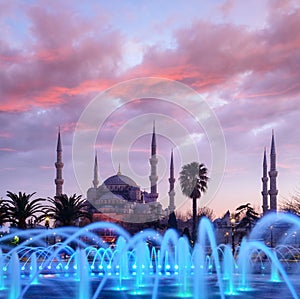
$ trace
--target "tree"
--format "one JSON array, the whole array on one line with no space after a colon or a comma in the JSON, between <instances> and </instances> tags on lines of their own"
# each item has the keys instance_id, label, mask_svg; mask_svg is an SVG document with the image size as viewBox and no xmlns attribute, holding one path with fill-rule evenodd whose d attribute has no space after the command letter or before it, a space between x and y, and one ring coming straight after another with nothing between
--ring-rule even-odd
<instances>
[{"instance_id":1,"label":"tree","mask_svg":"<svg viewBox=\"0 0 300 299\"><path fill-rule=\"evenodd\" d=\"M193 203L192 207L193 215L193 223L192 234L193 242L197 241L196 240L197 204L197 199L201 198L202 193L205 193L207 189L207 183L209 179L207 175L208 171L204 164L196 162L191 163L183 166L180 175L179 179L182 193L192 199Z\"/></svg>"},{"instance_id":2,"label":"tree","mask_svg":"<svg viewBox=\"0 0 300 299\"><path fill-rule=\"evenodd\" d=\"M170 213L168 221L168 228L177 230L178 228L177 220L176 217L175 212L171 212L173 213Z\"/></svg>"},{"instance_id":3,"label":"tree","mask_svg":"<svg viewBox=\"0 0 300 299\"><path fill-rule=\"evenodd\" d=\"M2 226L7 222L9 222L9 218L7 212L7 207L6 200L5 200L2 198L0 198L0 226Z\"/></svg>"},{"instance_id":4,"label":"tree","mask_svg":"<svg viewBox=\"0 0 300 299\"><path fill-rule=\"evenodd\" d=\"M185 236L187 239L190 246L191 244L191 237L190 232L188 227L185 227L183 231L182 237L183 236Z\"/></svg>"},{"instance_id":5,"label":"tree","mask_svg":"<svg viewBox=\"0 0 300 299\"><path fill-rule=\"evenodd\" d=\"M292 198L286 199L284 200L280 208L281 208L282 211L291 213L295 215L300 216L300 191L298 190L296 190L295 194L290 197Z\"/></svg>"},{"instance_id":6,"label":"tree","mask_svg":"<svg viewBox=\"0 0 300 299\"><path fill-rule=\"evenodd\" d=\"M199 221L202 217L206 217L211 221L213 221L215 217L213 209L210 208L206 206L204 206L199 208L197 214L198 219Z\"/></svg>"},{"instance_id":7,"label":"tree","mask_svg":"<svg viewBox=\"0 0 300 299\"><path fill-rule=\"evenodd\" d=\"M213 209L210 208L206 206L202 206L197 209L197 216L198 222L202 217L206 217L211 221L213 221L215 217ZM179 214L179 217L176 218L178 218L180 217L186 221L190 221L188 220L192 219L192 211L187 211L186 214Z\"/></svg>"},{"instance_id":8,"label":"tree","mask_svg":"<svg viewBox=\"0 0 300 299\"><path fill-rule=\"evenodd\" d=\"M235 217L239 222L236 227L237 228L243 228L249 231L251 231L252 228L259 218L259 215L254 209L251 205L252 204L248 203L238 207L236 210Z\"/></svg>"},{"instance_id":9,"label":"tree","mask_svg":"<svg viewBox=\"0 0 300 299\"><path fill-rule=\"evenodd\" d=\"M28 194L20 192L18 194L7 191L8 200L6 200L5 206L7 209L6 211L8 219L8 222L20 229L26 229L27 225L26 223L27 219L34 219L36 223L40 222L43 218L44 214L44 210L45 208L43 204L45 201L45 199L39 198L31 200L31 197L36 193Z\"/></svg>"},{"instance_id":10,"label":"tree","mask_svg":"<svg viewBox=\"0 0 300 299\"><path fill-rule=\"evenodd\" d=\"M52 206L48 207L46 211L47 216L55 220L55 226L75 226L77 220L81 218L86 218L91 221L92 217L91 213L87 210L88 206L85 199L82 199L82 195L78 195L74 194L69 197L65 194L63 194L52 198L48 198Z\"/></svg>"}]
</instances>

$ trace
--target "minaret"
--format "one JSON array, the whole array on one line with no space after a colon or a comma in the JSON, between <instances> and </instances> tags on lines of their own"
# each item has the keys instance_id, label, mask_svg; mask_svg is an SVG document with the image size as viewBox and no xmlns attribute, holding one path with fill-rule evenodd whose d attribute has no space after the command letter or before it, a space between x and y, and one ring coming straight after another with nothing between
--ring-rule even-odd
<instances>
[{"instance_id":1,"label":"minaret","mask_svg":"<svg viewBox=\"0 0 300 299\"><path fill-rule=\"evenodd\" d=\"M268 178L267 163L266 152L266 148L264 151L263 164L263 168L262 185L262 193L261 191L262 197L262 205L263 215L265 215L268 211Z\"/></svg>"},{"instance_id":2,"label":"minaret","mask_svg":"<svg viewBox=\"0 0 300 299\"><path fill-rule=\"evenodd\" d=\"M169 186L170 186L169 193L169 213L170 214L175 211L175 194L174 185L175 181L174 174L173 154L173 149L171 153L170 167L170 171Z\"/></svg>"},{"instance_id":3,"label":"minaret","mask_svg":"<svg viewBox=\"0 0 300 299\"><path fill-rule=\"evenodd\" d=\"M99 183L98 174L98 168L97 153L95 152L94 168L94 173L93 186L96 190L97 188Z\"/></svg>"},{"instance_id":4,"label":"minaret","mask_svg":"<svg viewBox=\"0 0 300 299\"><path fill-rule=\"evenodd\" d=\"M270 169L269 173L270 183L270 188L269 192L270 198L270 211L276 212L277 210L277 196L278 192L277 187L276 180L278 173L276 169L276 153L275 148L274 131L272 131L271 151L270 154Z\"/></svg>"},{"instance_id":5,"label":"minaret","mask_svg":"<svg viewBox=\"0 0 300 299\"><path fill-rule=\"evenodd\" d=\"M157 201L158 196L157 189L157 182L158 178L157 173L157 166L158 160L156 154L156 144L155 125L155 121L153 124L153 130L151 148L151 157L149 160L151 168L151 173L149 177L150 181L150 189L151 191L149 195L152 202L153 201Z\"/></svg>"},{"instance_id":6,"label":"minaret","mask_svg":"<svg viewBox=\"0 0 300 299\"><path fill-rule=\"evenodd\" d=\"M62 188L64 181L62 177L62 170L64 165L62 161L62 149L60 131L60 127L58 132L57 151L57 160L55 164L56 170L56 177L55 181L56 189L56 196L58 196L62 194Z\"/></svg>"}]
</instances>

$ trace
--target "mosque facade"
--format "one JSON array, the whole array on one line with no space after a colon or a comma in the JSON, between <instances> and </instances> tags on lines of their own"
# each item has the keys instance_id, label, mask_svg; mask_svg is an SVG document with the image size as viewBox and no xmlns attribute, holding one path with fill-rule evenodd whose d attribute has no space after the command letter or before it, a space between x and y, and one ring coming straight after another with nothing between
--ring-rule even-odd
<instances>
[{"instance_id":1,"label":"mosque facade","mask_svg":"<svg viewBox=\"0 0 300 299\"><path fill-rule=\"evenodd\" d=\"M173 151L171 154L170 164L169 191L169 206L164 209L162 205L158 200L159 196L157 189L157 183L158 179L157 170L158 163L155 125L154 123L153 129L149 162L150 164L150 173L149 177L150 185L150 192L142 191L139 185L132 179L121 172L120 165L117 173L109 177L100 185L98 172L99 174L97 154L95 153L92 187L87 190L87 202L92 205L93 221L108 221L137 224L138 223L151 223L167 217L175 210L175 199L174 182L175 184L174 170ZM55 182L56 186L56 195L62 194L63 185L62 170L63 166L62 157L62 149L60 131L58 137L57 149L56 176Z\"/></svg>"}]
</instances>

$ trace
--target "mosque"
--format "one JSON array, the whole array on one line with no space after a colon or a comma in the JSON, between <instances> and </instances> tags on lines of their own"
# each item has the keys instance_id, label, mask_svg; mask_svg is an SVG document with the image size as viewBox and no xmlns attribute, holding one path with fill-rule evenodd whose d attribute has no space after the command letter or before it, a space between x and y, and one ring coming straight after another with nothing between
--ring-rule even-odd
<instances>
[{"instance_id":1,"label":"mosque","mask_svg":"<svg viewBox=\"0 0 300 299\"><path fill-rule=\"evenodd\" d=\"M133 227L138 228L137 224L150 223L168 218L171 213L175 211L175 196L174 185L175 181L174 172L173 152L171 151L169 185L169 206L164 209L158 199L157 180L158 182L157 169L158 160L156 155L157 151L155 125L154 123L153 128L149 164L150 162L150 174L149 178L150 182L150 192L142 191L138 184L131 178L121 173L120 167L115 175L110 176L99 186L98 165L97 155L95 155L92 187L87 190L87 202L90 204L93 215L93 221L108 221L120 223L129 231L134 231ZM277 181L276 156L274 132L272 132L270 155L270 168L268 172L266 149L264 150L263 161L262 192L262 215L266 215L269 212L277 212ZM64 165L62 159L62 148L60 130L58 133L57 147L56 176L55 180L56 190L56 195L62 195L64 179L63 181L62 170ZM218 227L225 227L230 226L230 215L227 211L223 218L215 219L218 223ZM267 186L270 181L270 187Z\"/></svg>"},{"instance_id":2,"label":"mosque","mask_svg":"<svg viewBox=\"0 0 300 299\"><path fill-rule=\"evenodd\" d=\"M150 174L149 178L150 182L150 192L142 191L136 182L129 177L121 173L120 166L116 174L108 178L99 186L98 166L97 155L95 154L93 179L92 182L92 187L87 190L87 202L91 204L93 215L93 221L103 221L107 220L115 222L138 224L139 223L148 223L167 218L175 209L175 197L174 184L175 182L174 173L173 152L171 152L169 186L169 204L168 208L164 209L158 199L157 180L158 182L157 168L158 160L156 155L157 151L155 124L153 124L153 129L151 145L150 160ZM62 159L62 148L60 132L58 132L57 151L57 160L55 164L56 170L56 177L55 181L56 189L56 195L61 195L64 181L62 174L62 170L64 165Z\"/></svg>"}]
</instances>

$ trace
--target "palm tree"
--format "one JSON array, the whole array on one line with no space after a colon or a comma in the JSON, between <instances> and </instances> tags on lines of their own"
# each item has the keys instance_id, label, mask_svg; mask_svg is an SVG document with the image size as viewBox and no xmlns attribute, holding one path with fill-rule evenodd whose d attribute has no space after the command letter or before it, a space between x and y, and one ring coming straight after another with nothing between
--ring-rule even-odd
<instances>
[{"instance_id":1,"label":"palm tree","mask_svg":"<svg viewBox=\"0 0 300 299\"><path fill-rule=\"evenodd\" d=\"M9 221L9 218L7 212L7 207L6 200L5 200L2 198L0 198L0 228L4 224Z\"/></svg>"},{"instance_id":2,"label":"palm tree","mask_svg":"<svg viewBox=\"0 0 300 299\"><path fill-rule=\"evenodd\" d=\"M74 194L69 197L65 194L63 194L52 198L48 198L52 206L49 207L46 212L47 216L55 220L55 226L75 226L77 220L81 218L86 218L92 221L92 215L88 212L87 208L88 206L85 199L82 199L82 195L78 195Z\"/></svg>"},{"instance_id":3,"label":"palm tree","mask_svg":"<svg viewBox=\"0 0 300 299\"><path fill-rule=\"evenodd\" d=\"M252 204L248 203L238 207L236 210L235 217L237 219L241 219L237 225L236 228L243 228L249 231L251 231L252 228L259 218L259 215L254 209L251 205Z\"/></svg>"},{"instance_id":4,"label":"palm tree","mask_svg":"<svg viewBox=\"0 0 300 299\"><path fill-rule=\"evenodd\" d=\"M194 244L196 240L197 204L197 199L201 198L202 193L205 193L207 189L207 183L209 179L207 175L208 171L204 164L196 162L191 163L183 166L180 175L179 179L181 188L183 194L187 196L193 200L193 206L192 210L193 214L193 222L192 235Z\"/></svg>"},{"instance_id":5,"label":"palm tree","mask_svg":"<svg viewBox=\"0 0 300 299\"><path fill-rule=\"evenodd\" d=\"M28 194L20 192L18 194L7 191L7 197L9 198L5 203L6 211L8 219L8 222L20 229L27 229L26 219L34 219L36 223L42 220L44 212L44 207L43 203L46 199L39 198L31 200L31 197L36 193Z\"/></svg>"}]
</instances>

